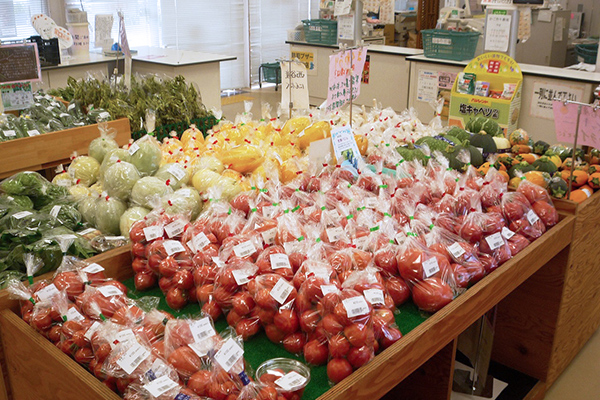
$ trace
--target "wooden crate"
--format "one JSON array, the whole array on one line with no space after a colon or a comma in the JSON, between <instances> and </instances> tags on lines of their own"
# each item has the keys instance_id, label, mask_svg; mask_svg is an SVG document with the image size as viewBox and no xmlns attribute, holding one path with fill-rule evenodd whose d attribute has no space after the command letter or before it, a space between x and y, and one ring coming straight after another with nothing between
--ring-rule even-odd
<instances>
[{"instance_id":1,"label":"wooden crate","mask_svg":"<svg viewBox=\"0 0 600 400\"><path fill-rule=\"evenodd\" d=\"M98 124L85 126L48 133L33 137L15 139L0 143L0 180L21 171L37 171L63 164L70 162L71 154L75 151L80 155L87 154L88 148L91 141L99 136ZM124 118L108 122L109 128L115 128L118 134L115 139L120 146L127 144L131 137L129 120Z\"/></svg>"},{"instance_id":2,"label":"wooden crate","mask_svg":"<svg viewBox=\"0 0 600 400\"><path fill-rule=\"evenodd\" d=\"M415 393L416 389L420 395L411 399L449 399L456 337L492 307L525 282L570 243L575 219L573 216L564 216L558 225L554 227L518 255L478 283L367 364L321 396L319 400L349 399L358 400L371 400L383 397L390 391L391 398L396 398L395 393ZM14 399L55 398L54 393L60 392L60 399L81 399L82 387L85 387L86 399L118 399L116 395L106 392L106 388L98 382L90 381L88 372L49 343L41 344L45 339L26 324L13 311L16 305L0 293L0 323L3 345L6 350L8 370L6 374ZM105 267L108 275L121 280L132 275L130 254L114 250L103 255L107 259L95 260ZM36 379L34 385L25 385L22 375L25 371L31 371L44 376L44 380ZM432 382L429 376L439 376L444 378ZM52 380L59 373L60 380ZM14 340L20 340L19 345L14 345ZM521 303L520 308L528 306Z\"/></svg>"}]
</instances>

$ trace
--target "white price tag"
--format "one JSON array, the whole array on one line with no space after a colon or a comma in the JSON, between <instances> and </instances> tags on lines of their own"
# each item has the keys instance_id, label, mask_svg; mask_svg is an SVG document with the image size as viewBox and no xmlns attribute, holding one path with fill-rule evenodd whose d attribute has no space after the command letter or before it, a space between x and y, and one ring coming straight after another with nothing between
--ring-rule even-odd
<instances>
[{"instance_id":1,"label":"white price tag","mask_svg":"<svg viewBox=\"0 0 600 400\"><path fill-rule=\"evenodd\" d=\"M273 228L271 229L260 233L266 245L271 245L275 243L275 239L277 232L277 228Z\"/></svg>"},{"instance_id":2,"label":"white price tag","mask_svg":"<svg viewBox=\"0 0 600 400\"><path fill-rule=\"evenodd\" d=\"M527 219L531 225L532 225L539 221L539 218L537 214L532 210L531 210L526 214L527 218Z\"/></svg>"},{"instance_id":3,"label":"white price tag","mask_svg":"<svg viewBox=\"0 0 600 400\"><path fill-rule=\"evenodd\" d=\"M215 335L216 333L213 327L209 318L205 317L197 321L193 321L190 325L190 330L195 342L201 342L206 339Z\"/></svg>"},{"instance_id":4,"label":"white price tag","mask_svg":"<svg viewBox=\"0 0 600 400\"><path fill-rule=\"evenodd\" d=\"M84 230L79 232L79 235L84 236L88 234L96 231L96 229L94 228L88 228Z\"/></svg>"},{"instance_id":5,"label":"white price tag","mask_svg":"<svg viewBox=\"0 0 600 400\"><path fill-rule=\"evenodd\" d=\"M70 321L80 321L85 320L85 317L80 313L78 311L75 307L70 307L72 308L69 308L66 314L67 320Z\"/></svg>"},{"instance_id":6,"label":"white price tag","mask_svg":"<svg viewBox=\"0 0 600 400\"><path fill-rule=\"evenodd\" d=\"M73 110L76 106L76 104L74 103L70 104L69 105L67 108L68 112L69 111Z\"/></svg>"},{"instance_id":7,"label":"white price tag","mask_svg":"<svg viewBox=\"0 0 600 400\"><path fill-rule=\"evenodd\" d=\"M173 164L168 167L168 171L173 177L179 181L181 181L186 177L186 173L183 167L176 163L174 164Z\"/></svg>"},{"instance_id":8,"label":"white price tag","mask_svg":"<svg viewBox=\"0 0 600 400\"><path fill-rule=\"evenodd\" d=\"M221 348L215 355L215 359L222 368L227 372L231 369L236 362L242 358L244 352L243 350L234 339L230 338L225 342Z\"/></svg>"},{"instance_id":9,"label":"white price tag","mask_svg":"<svg viewBox=\"0 0 600 400\"><path fill-rule=\"evenodd\" d=\"M455 243L448 247L449 252L456 258L458 258L465 254L465 251L461 245L457 242L455 242Z\"/></svg>"},{"instance_id":10,"label":"white price tag","mask_svg":"<svg viewBox=\"0 0 600 400\"><path fill-rule=\"evenodd\" d=\"M41 301L51 301L55 296L60 294L60 293L54 284L51 284L47 286L40 290L35 293Z\"/></svg>"},{"instance_id":11,"label":"white price tag","mask_svg":"<svg viewBox=\"0 0 600 400\"><path fill-rule=\"evenodd\" d=\"M207 237L204 232L200 232L200 233L194 236L192 240L193 246L195 250L196 251L200 251L202 250L211 243L209 239Z\"/></svg>"},{"instance_id":12,"label":"white price tag","mask_svg":"<svg viewBox=\"0 0 600 400\"><path fill-rule=\"evenodd\" d=\"M367 289L363 291L363 294L365 298L369 303L373 305L378 304L384 305L385 303L384 294L382 290L380 289Z\"/></svg>"},{"instance_id":13,"label":"white price tag","mask_svg":"<svg viewBox=\"0 0 600 400\"><path fill-rule=\"evenodd\" d=\"M128 150L128 152L130 155L134 155L140 148L138 144L137 143L133 143Z\"/></svg>"},{"instance_id":14,"label":"white price tag","mask_svg":"<svg viewBox=\"0 0 600 400\"><path fill-rule=\"evenodd\" d=\"M162 226L151 226L143 228L144 235L147 242L151 241L156 239L162 237L163 233L163 229Z\"/></svg>"},{"instance_id":15,"label":"white price tag","mask_svg":"<svg viewBox=\"0 0 600 400\"><path fill-rule=\"evenodd\" d=\"M130 348L117 360L117 364L130 376L133 372L151 353L150 351L138 344L135 344Z\"/></svg>"},{"instance_id":16,"label":"white price tag","mask_svg":"<svg viewBox=\"0 0 600 400\"><path fill-rule=\"evenodd\" d=\"M291 268L291 265L289 261L289 257L285 254L271 254L270 257L271 268L274 269L287 268Z\"/></svg>"},{"instance_id":17,"label":"white price tag","mask_svg":"<svg viewBox=\"0 0 600 400\"><path fill-rule=\"evenodd\" d=\"M326 231L328 238L331 243L336 242L342 238L344 234L344 229L341 227L336 227L334 228L330 228L326 229Z\"/></svg>"},{"instance_id":18,"label":"white price tag","mask_svg":"<svg viewBox=\"0 0 600 400\"><path fill-rule=\"evenodd\" d=\"M92 325L86 332L84 335L85 338L89 340L91 340L92 336L102 325L100 322L96 321L92 324Z\"/></svg>"},{"instance_id":19,"label":"white price tag","mask_svg":"<svg viewBox=\"0 0 600 400\"><path fill-rule=\"evenodd\" d=\"M127 239L123 236L105 236L104 239L108 241L114 241L125 240Z\"/></svg>"},{"instance_id":20,"label":"white price tag","mask_svg":"<svg viewBox=\"0 0 600 400\"><path fill-rule=\"evenodd\" d=\"M246 257L254 253L256 250L252 242L252 241L249 240L234 246L234 252L236 256L241 258Z\"/></svg>"},{"instance_id":21,"label":"white price tag","mask_svg":"<svg viewBox=\"0 0 600 400\"><path fill-rule=\"evenodd\" d=\"M295 371L291 371L279 379L275 380L275 384L277 385L286 391L291 391L305 384L307 380L306 378Z\"/></svg>"},{"instance_id":22,"label":"white price tag","mask_svg":"<svg viewBox=\"0 0 600 400\"><path fill-rule=\"evenodd\" d=\"M368 242L368 236L363 236L361 237L355 238L353 241L353 243L358 249L365 250L366 247Z\"/></svg>"},{"instance_id":23,"label":"white price tag","mask_svg":"<svg viewBox=\"0 0 600 400\"><path fill-rule=\"evenodd\" d=\"M132 329L126 329L119 332L115 335L115 339L113 342L114 345L121 343L133 342L137 342L137 339Z\"/></svg>"},{"instance_id":24,"label":"white price tag","mask_svg":"<svg viewBox=\"0 0 600 400\"><path fill-rule=\"evenodd\" d=\"M21 219L27 216L32 215L32 213L28 211L23 211L16 213L11 216L16 219Z\"/></svg>"},{"instance_id":25,"label":"white price tag","mask_svg":"<svg viewBox=\"0 0 600 400\"><path fill-rule=\"evenodd\" d=\"M495 250L501 247L504 243L501 233L496 233L494 234L489 236L485 238L485 239L489 246L491 250Z\"/></svg>"},{"instance_id":26,"label":"white price tag","mask_svg":"<svg viewBox=\"0 0 600 400\"><path fill-rule=\"evenodd\" d=\"M38 130L34 129L35 130L29 130L27 131L28 135L28 136L32 137L40 135L40 132Z\"/></svg>"},{"instance_id":27,"label":"white price tag","mask_svg":"<svg viewBox=\"0 0 600 400\"><path fill-rule=\"evenodd\" d=\"M234 270L233 269L232 274L236 282L239 286L243 285L249 282L250 278L249 271L243 270Z\"/></svg>"},{"instance_id":28,"label":"white price tag","mask_svg":"<svg viewBox=\"0 0 600 400\"><path fill-rule=\"evenodd\" d=\"M219 257L211 257L212 260L218 268L223 268L225 264Z\"/></svg>"},{"instance_id":29,"label":"white price tag","mask_svg":"<svg viewBox=\"0 0 600 400\"><path fill-rule=\"evenodd\" d=\"M515 234L515 232L514 232L509 229L505 227L503 227L501 232L503 237L507 240L510 240Z\"/></svg>"},{"instance_id":30,"label":"white price tag","mask_svg":"<svg viewBox=\"0 0 600 400\"><path fill-rule=\"evenodd\" d=\"M425 276L427 279L440 271L439 265L437 259L434 257L431 258L422 262L423 267Z\"/></svg>"},{"instance_id":31,"label":"white price tag","mask_svg":"<svg viewBox=\"0 0 600 400\"><path fill-rule=\"evenodd\" d=\"M349 298L342 301L343 304L347 312L349 318L365 315L369 313L369 307L366 300L363 296L357 296L355 297Z\"/></svg>"},{"instance_id":32,"label":"white price tag","mask_svg":"<svg viewBox=\"0 0 600 400\"><path fill-rule=\"evenodd\" d=\"M63 206L57 205L56 205L52 207L49 214L55 218L57 218L58 215L62 207Z\"/></svg>"},{"instance_id":33,"label":"white price tag","mask_svg":"<svg viewBox=\"0 0 600 400\"><path fill-rule=\"evenodd\" d=\"M395 237L395 240L398 245L402 245L406 239L406 235L404 233L400 232L398 232Z\"/></svg>"},{"instance_id":34,"label":"white price tag","mask_svg":"<svg viewBox=\"0 0 600 400\"><path fill-rule=\"evenodd\" d=\"M273 297L278 303L283 304L292 291L294 287L285 280L286 279L281 278L274 286L270 292L271 297Z\"/></svg>"},{"instance_id":35,"label":"white price tag","mask_svg":"<svg viewBox=\"0 0 600 400\"><path fill-rule=\"evenodd\" d=\"M181 242L174 240L166 240L163 242L163 246L165 249L166 253L170 256L181 252L185 252L185 249Z\"/></svg>"},{"instance_id":36,"label":"white price tag","mask_svg":"<svg viewBox=\"0 0 600 400\"><path fill-rule=\"evenodd\" d=\"M179 235L184 232L185 227L187 223L185 220L179 219L167 225L166 225L164 229L167 234L169 238L173 238Z\"/></svg>"},{"instance_id":37,"label":"white price tag","mask_svg":"<svg viewBox=\"0 0 600 400\"><path fill-rule=\"evenodd\" d=\"M263 216L266 218L273 218L277 210L277 207L275 206L266 206L262 207Z\"/></svg>"},{"instance_id":38,"label":"white price tag","mask_svg":"<svg viewBox=\"0 0 600 400\"><path fill-rule=\"evenodd\" d=\"M16 132L13 130L7 130L3 131L5 137L16 137Z\"/></svg>"},{"instance_id":39,"label":"white price tag","mask_svg":"<svg viewBox=\"0 0 600 400\"><path fill-rule=\"evenodd\" d=\"M111 297L116 296L123 295L123 293L120 289L115 286L111 285L107 285L103 286L97 287L98 291L105 297Z\"/></svg>"},{"instance_id":40,"label":"white price tag","mask_svg":"<svg viewBox=\"0 0 600 400\"><path fill-rule=\"evenodd\" d=\"M110 114L109 113L105 111L106 112L102 112L98 115L98 119L99 118L103 119L110 118Z\"/></svg>"},{"instance_id":41,"label":"white price tag","mask_svg":"<svg viewBox=\"0 0 600 400\"><path fill-rule=\"evenodd\" d=\"M170 379L167 375L164 375L142 386L154 397L158 398L166 392L175 388L179 387L179 384Z\"/></svg>"},{"instance_id":42,"label":"white price tag","mask_svg":"<svg viewBox=\"0 0 600 400\"><path fill-rule=\"evenodd\" d=\"M324 296L330 293L339 293L339 289L335 285L331 284L332 285L321 285L320 288L322 292L323 296Z\"/></svg>"},{"instance_id":43,"label":"white price tag","mask_svg":"<svg viewBox=\"0 0 600 400\"><path fill-rule=\"evenodd\" d=\"M377 205L377 198L373 197L367 197L365 201L365 206L370 209L375 209Z\"/></svg>"},{"instance_id":44,"label":"white price tag","mask_svg":"<svg viewBox=\"0 0 600 400\"><path fill-rule=\"evenodd\" d=\"M86 273L93 274L101 272L105 270L102 266L96 263L93 263L89 265L82 269L82 271Z\"/></svg>"}]
</instances>

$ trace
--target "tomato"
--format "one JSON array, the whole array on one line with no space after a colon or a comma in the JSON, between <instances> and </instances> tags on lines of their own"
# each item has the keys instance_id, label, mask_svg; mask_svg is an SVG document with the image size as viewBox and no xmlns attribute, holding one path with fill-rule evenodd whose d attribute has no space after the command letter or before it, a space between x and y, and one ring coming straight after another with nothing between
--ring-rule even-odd
<instances>
[{"instance_id":1,"label":"tomato","mask_svg":"<svg viewBox=\"0 0 600 400\"><path fill-rule=\"evenodd\" d=\"M543 200L539 200L533 203L532 207L534 211L542 221L546 227L550 227L556 225L558 222L558 214L555 208L547 202Z\"/></svg>"},{"instance_id":2,"label":"tomato","mask_svg":"<svg viewBox=\"0 0 600 400\"><path fill-rule=\"evenodd\" d=\"M94 357L93 353L91 348L83 347L85 348L80 348L75 352L73 356L75 360L76 361L81 364L88 364Z\"/></svg>"},{"instance_id":3,"label":"tomato","mask_svg":"<svg viewBox=\"0 0 600 400\"><path fill-rule=\"evenodd\" d=\"M283 332L273 324L270 324L265 326L265 332L270 341L274 343L281 343L284 339L286 335L284 332Z\"/></svg>"},{"instance_id":4,"label":"tomato","mask_svg":"<svg viewBox=\"0 0 600 400\"><path fill-rule=\"evenodd\" d=\"M310 340L305 344L304 349L304 357L307 363L317 366L319 365L323 365L327 362L328 352L328 348L326 343L316 340Z\"/></svg>"},{"instance_id":5,"label":"tomato","mask_svg":"<svg viewBox=\"0 0 600 400\"><path fill-rule=\"evenodd\" d=\"M255 335L259 332L260 328L259 320L257 319L242 318L235 326L236 333L241 336L244 341L248 340L251 337Z\"/></svg>"},{"instance_id":6,"label":"tomato","mask_svg":"<svg viewBox=\"0 0 600 400\"><path fill-rule=\"evenodd\" d=\"M337 316L334 314L327 314L322 320L323 328L330 336L335 335L342 331L344 327Z\"/></svg>"},{"instance_id":7,"label":"tomato","mask_svg":"<svg viewBox=\"0 0 600 400\"><path fill-rule=\"evenodd\" d=\"M397 263L398 271L402 278L408 281L420 280L423 279L423 272L421 263L416 261L422 257L422 252L417 250L413 248L407 248L404 252L400 253L397 258Z\"/></svg>"},{"instance_id":8,"label":"tomato","mask_svg":"<svg viewBox=\"0 0 600 400\"><path fill-rule=\"evenodd\" d=\"M347 359L354 368L359 368L365 364L369 361L374 357L374 353L373 348L366 346L359 347L355 347L351 348L347 356Z\"/></svg>"},{"instance_id":9,"label":"tomato","mask_svg":"<svg viewBox=\"0 0 600 400\"><path fill-rule=\"evenodd\" d=\"M133 243L137 243L140 244L145 241L145 236L143 230L146 226L145 221L141 220L134 223L131 228L129 234L130 238Z\"/></svg>"},{"instance_id":10,"label":"tomato","mask_svg":"<svg viewBox=\"0 0 600 400\"><path fill-rule=\"evenodd\" d=\"M265 309L276 309L278 305L277 301L270 295L270 289L265 288L258 291L254 297L254 301L255 301L257 305Z\"/></svg>"},{"instance_id":11,"label":"tomato","mask_svg":"<svg viewBox=\"0 0 600 400\"><path fill-rule=\"evenodd\" d=\"M544 233L546 229L544 223L540 220L536 221L532 226L526 216L522 218L514 221L510 224L509 229L526 237L528 240L533 241L540 237Z\"/></svg>"},{"instance_id":12,"label":"tomato","mask_svg":"<svg viewBox=\"0 0 600 400\"><path fill-rule=\"evenodd\" d=\"M159 266L159 274L166 277L171 277L175 275L175 274L180 268L176 260L171 256L169 256L160 261Z\"/></svg>"},{"instance_id":13,"label":"tomato","mask_svg":"<svg viewBox=\"0 0 600 400\"><path fill-rule=\"evenodd\" d=\"M363 324L358 323L354 323L344 328L344 334L352 346L357 347L361 347L366 343L367 339L367 327Z\"/></svg>"},{"instance_id":14,"label":"tomato","mask_svg":"<svg viewBox=\"0 0 600 400\"><path fill-rule=\"evenodd\" d=\"M243 212L244 214L248 215L250 212L250 206L249 202L250 200L250 196L247 192L242 192L232 199L230 203L232 207Z\"/></svg>"},{"instance_id":15,"label":"tomato","mask_svg":"<svg viewBox=\"0 0 600 400\"><path fill-rule=\"evenodd\" d=\"M298 355L302 353L303 348L306 343L306 339L305 334L298 332L287 335L283 340L283 344L285 349L290 353Z\"/></svg>"},{"instance_id":16,"label":"tomato","mask_svg":"<svg viewBox=\"0 0 600 400\"><path fill-rule=\"evenodd\" d=\"M145 246L141 243L137 242L133 242L132 245L132 253L134 257L139 258L145 258Z\"/></svg>"},{"instance_id":17,"label":"tomato","mask_svg":"<svg viewBox=\"0 0 600 400\"><path fill-rule=\"evenodd\" d=\"M301 266L303 262L307 259L307 255L298 252L294 252L296 253L288 254L289 258L290 264L292 267L293 272L296 273Z\"/></svg>"},{"instance_id":18,"label":"tomato","mask_svg":"<svg viewBox=\"0 0 600 400\"><path fill-rule=\"evenodd\" d=\"M347 377L352 374L353 371L351 363L345 359L341 358L336 358L329 361L327 365L327 373L329 380L334 383L338 383Z\"/></svg>"},{"instance_id":19,"label":"tomato","mask_svg":"<svg viewBox=\"0 0 600 400\"><path fill-rule=\"evenodd\" d=\"M402 336L402 335L399 329L394 327L387 327L383 332L382 338L380 340L382 348L385 349L389 347L394 343L399 340Z\"/></svg>"},{"instance_id":20,"label":"tomato","mask_svg":"<svg viewBox=\"0 0 600 400\"><path fill-rule=\"evenodd\" d=\"M512 221L517 220L523 217L528 211L530 207L529 201L527 199L523 194L516 192L512 192L510 193L505 193L502 198L501 205L504 215L507 220Z\"/></svg>"},{"instance_id":21,"label":"tomato","mask_svg":"<svg viewBox=\"0 0 600 400\"><path fill-rule=\"evenodd\" d=\"M74 332L72 338L76 346L81 347L87 347L91 346L89 341L85 336L85 331L84 329Z\"/></svg>"},{"instance_id":22,"label":"tomato","mask_svg":"<svg viewBox=\"0 0 600 400\"><path fill-rule=\"evenodd\" d=\"M267 325L267 324L271 324L274 322L274 318L276 313L276 310L272 309L265 309L261 307L256 307L255 309L257 316L262 324Z\"/></svg>"},{"instance_id":23,"label":"tomato","mask_svg":"<svg viewBox=\"0 0 600 400\"><path fill-rule=\"evenodd\" d=\"M453 292L449 285L438 277L432 277L419 282L413 287L412 294L414 303L422 310L433 313L439 310L452 301L453 297Z\"/></svg>"},{"instance_id":24,"label":"tomato","mask_svg":"<svg viewBox=\"0 0 600 400\"><path fill-rule=\"evenodd\" d=\"M466 221L462 225L460 229L459 234L462 238L472 243L478 242L482 239L483 235L483 226L479 223L482 222L475 219L483 214L481 213L472 213L467 216Z\"/></svg>"},{"instance_id":25,"label":"tomato","mask_svg":"<svg viewBox=\"0 0 600 400\"><path fill-rule=\"evenodd\" d=\"M280 309L278 313L275 314L273 321L275 325L281 331L286 334L290 334L298 331L299 327L299 320L298 316L294 310L288 309Z\"/></svg>"},{"instance_id":26,"label":"tomato","mask_svg":"<svg viewBox=\"0 0 600 400\"><path fill-rule=\"evenodd\" d=\"M508 241L508 245L510 249L512 255L514 256L524 249L525 248L530 244L530 241L524 236L520 234L515 234L515 235L511 237Z\"/></svg>"},{"instance_id":27,"label":"tomato","mask_svg":"<svg viewBox=\"0 0 600 400\"><path fill-rule=\"evenodd\" d=\"M387 291L392 298L395 306L398 306L404 303L410 298L411 294L410 289L404 280L398 277L391 276L384 280L384 284Z\"/></svg>"},{"instance_id":28,"label":"tomato","mask_svg":"<svg viewBox=\"0 0 600 400\"><path fill-rule=\"evenodd\" d=\"M147 260L143 258L139 257L135 257L132 262L132 268L135 273L142 273L151 272L153 271L149 268Z\"/></svg>"},{"instance_id":29,"label":"tomato","mask_svg":"<svg viewBox=\"0 0 600 400\"><path fill-rule=\"evenodd\" d=\"M216 302L212 301L207 301L202 307L202 312L205 314L210 316L213 320L217 320L220 316L222 314L222 310Z\"/></svg>"},{"instance_id":30,"label":"tomato","mask_svg":"<svg viewBox=\"0 0 600 400\"><path fill-rule=\"evenodd\" d=\"M478 256L479 259L483 265L486 273L489 273L494 270L498 267L498 263L496 259L490 255L483 253L479 253Z\"/></svg>"},{"instance_id":31,"label":"tomato","mask_svg":"<svg viewBox=\"0 0 600 400\"><path fill-rule=\"evenodd\" d=\"M232 300L233 310L237 312L241 316L249 314L251 310L256 306L252 297L248 292L243 291L235 294Z\"/></svg>"},{"instance_id":32,"label":"tomato","mask_svg":"<svg viewBox=\"0 0 600 400\"><path fill-rule=\"evenodd\" d=\"M320 319L319 313L313 310L307 310L302 313L300 317L300 326L303 332L310 333L314 331Z\"/></svg>"},{"instance_id":33,"label":"tomato","mask_svg":"<svg viewBox=\"0 0 600 400\"><path fill-rule=\"evenodd\" d=\"M207 396L207 391L209 383L211 379L211 373L206 370L201 370L194 373L190 378L187 383L187 387L193 391L196 395L201 396Z\"/></svg>"},{"instance_id":34,"label":"tomato","mask_svg":"<svg viewBox=\"0 0 600 400\"><path fill-rule=\"evenodd\" d=\"M58 325L54 325L47 331L46 335L49 340L54 343L58 343L60 341L61 337L61 327Z\"/></svg>"},{"instance_id":35,"label":"tomato","mask_svg":"<svg viewBox=\"0 0 600 400\"><path fill-rule=\"evenodd\" d=\"M152 344L151 349L154 356L162 358L165 358L165 353L164 348L165 344L164 340L159 340Z\"/></svg>"},{"instance_id":36,"label":"tomato","mask_svg":"<svg viewBox=\"0 0 600 400\"><path fill-rule=\"evenodd\" d=\"M351 346L349 341L344 335L340 334L335 334L337 335L332 336L328 343L329 355L332 358L342 358L346 356L350 350Z\"/></svg>"},{"instance_id":37,"label":"tomato","mask_svg":"<svg viewBox=\"0 0 600 400\"><path fill-rule=\"evenodd\" d=\"M126 306L122 307L115 311L115 312L111 318L111 321L117 324L127 326L141 323L144 317L144 311L138 307L134 305L135 306Z\"/></svg>"},{"instance_id":38,"label":"tomato","mask_svg":"<svg viewBox=\"0 0 600 400\"><path fill-rule=\"evenodd\" d=\"M136 273L134 280L134 283L136 290L144 291L149 289L155 286L157 282L156 276L151 272L145 273Z\"/></svg>"},{"instance_id":39,"label":"tomato","mask_svg":"<svg viewBox=\"0 0 600 400\"><path fill-rule=\"evenodd\" d=\"M57 274L54 278L53 282L56 287L59 291L65 290L70 300L73 301L75 297L83 293L84 289L84 284L80 276L76 272L72 271L65 271Z\"/></svg>"},{"instance_id":40,"label":"tomato","mask_svg":"<svg viewBox=\"0 0 600 400\"><path fill-rule=\"evenodd\" d=\"M186 346L175 349L168 357L167 360L175 369L182 378L188 378L198 371L202 368L202 362L200 358L193 350Z\"/></svg>"},{"instance_id":41,"label":"tomato","mask_svg":"<svg viewBox=\"0 0 600 400\"><path fill-rule=\"evenodd\" d=\"M188 295L186 291L180 288L176 287L172 287L167 291L166 295L166 299L167 305L171 308L175 310L179 310L183 308L188 302Z\"/></svg>"},{"instance_id":42,"label":"tomato","mask_svg":"<svg viewBox=\"0 0 600 400\"><path fill-rule=\"evenodd\" d=\"M185 290L191 289L194 285L193 276L190 270L184 270L186 269L177 271L173 277L173 283L175 287Z\"/></svg>"},{"instance_id":43,"label":"tomato","mask_svg":"<svg viewBox=\"0 0 600 400\"><path fill-rule=\"evenodd\" d=\"M454 275L456 285L460 288L467 288L468 284L471 279L471 275L469 273L466 268L459 264L454 263L450 265Z\"/></svg>"}]
</instances>

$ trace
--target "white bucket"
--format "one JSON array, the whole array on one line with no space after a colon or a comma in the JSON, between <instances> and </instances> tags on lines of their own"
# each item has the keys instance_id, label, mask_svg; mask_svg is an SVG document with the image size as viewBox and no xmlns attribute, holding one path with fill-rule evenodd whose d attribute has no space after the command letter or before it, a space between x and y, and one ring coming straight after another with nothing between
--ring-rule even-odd
<instances>
[{"instance_id":1,"label":"white bucket","mask_svg":"<svg viewBox=\"0 0 600 400\"><path fill-rule=\"evenodd\" d=\"M67 23L67 27L73 38L73 44L71 48L71 55L81 55L89 53L89 23L75 23L71 24Z\"/></svg>"}]
</instances>

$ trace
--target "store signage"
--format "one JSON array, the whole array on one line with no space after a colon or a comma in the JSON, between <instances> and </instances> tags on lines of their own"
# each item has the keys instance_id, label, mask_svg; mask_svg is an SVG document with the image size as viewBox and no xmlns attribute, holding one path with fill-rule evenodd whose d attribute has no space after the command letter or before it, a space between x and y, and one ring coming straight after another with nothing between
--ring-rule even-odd
<instances>
[{"instance_id":1,"label":"store signage","mask_svg":"<svg viewBox=\"0 0 600 400\"><path fill-rule=\"evenodd\" d=\"M367 53L367 49L364 47L358 49L343 51L330 56L328 92L326 111L330 112L340 108L350 101L350 87L352 81L352 100L356 99L360 94L360 87L362 74Z\"/></svg>"},{"instance_id":2,"label":"store signage","mask_svg":"<svg viewBox=\"0 0 600 400\"><path fill-rule=\"evenodd\" d=\"M584 89L583 85L577 86L573 86L565 84L548 81L537 80L533 82L530 97L531 95L530 114L533 117L542 118L550 120L554 119L553 105L552 103L554 99L562 101L568 100L575 101L583 101L584 93Z\"/></svg>"},{"instance_id":3,"label":"store signage","mask_svg":"<svg viewBox=\"0 0 600 400\"><path fill-rule=\"evenodd\" d=\"M334 149L334 153L340 165L343 160L348 160L356 169L358 166L358 160L361 156L354 135L350 126L344 126L331 130L331 138Z\"/></svg>"},{"instance_id":4,"label":"store signage","mask_svg":"<svg viewBox=\"0 0 600 400\"><path fill-rule=\"evenodd\" d=\"M23 44L5 45L0 45L0 83L9 83L29 81L37 81L41 80L41 70L39 60L38 49L36 43L21 43Z\"/></svg>"},{"instance_id":5,"label":"store signage","mask_svg":"<svg viewBox=\"0 0 600 400\"><path fill-rule=\"evenodd\" d=\"M34 103L32 87L30 82L18 82L20 83L15 83L0 85L0 90L2 99L2 103L5 111L20 110L27 108Z\"/></svg>"},{"instance_id":6,"label":"store signage","mask_svg":"<svg viewBox=\"0 0 600 400\"><path fill-rule=\"evenodd\" d=\"M566 143L573 143L575 138L575 133L577 125L578 105L556 101L553 104L553 109L555 125L556 137L558 141ZM585 145L597 148L600 147L600 111L590 105L588 106L582 106L579 125L578 145Z\"/></svg>"},{"instance_id":7,"label":"store signage","mask_svg":"<svg viewBox=\"0 0 600 400\"><path fill-rule=\"evenodd\" d=\"M307 70L308 75L316 75L317 67L317 57L316 53L305 51L291 50L291 59L300 61L304 64Z\"/></svg>"},{"instance_id":8,"label":"store signage","mask_svg":"<svg viewBox=\"0 0 600 400\"><path fill-rule=\"evenodd\" d=\"M280 65L283 77L282 82L282 99L281 101L282 107L288 108L291 101L293 109L309 109L309 98L307 78L307 71L305 65L299 62L282 61Z\"/></svg>"}]
</instances>

